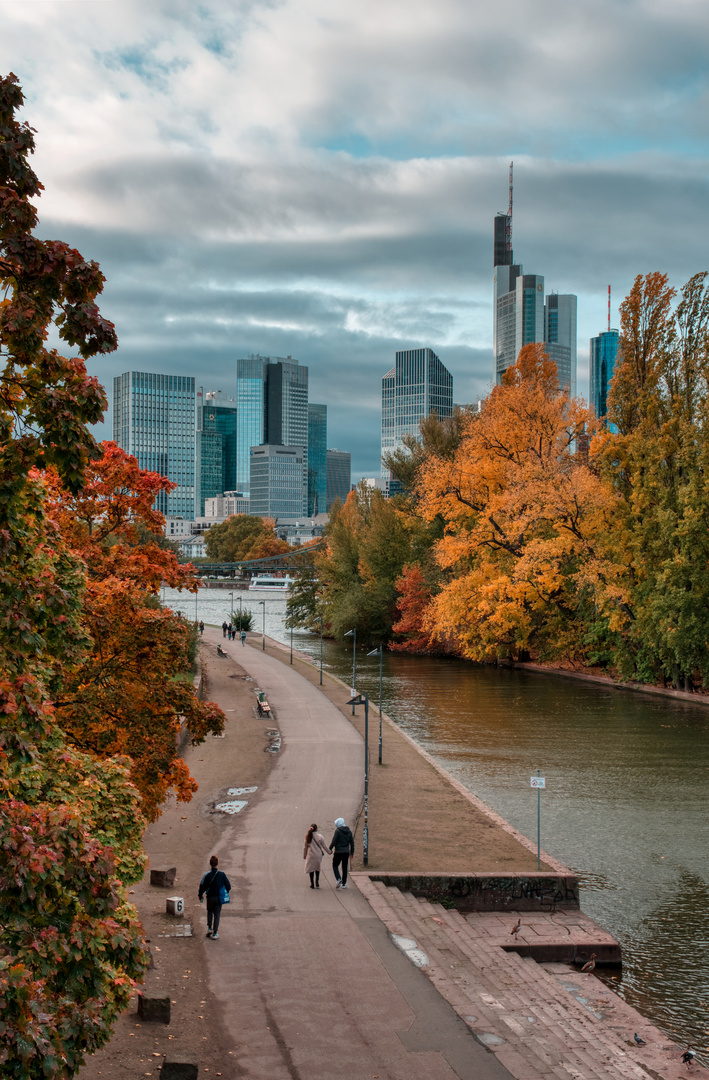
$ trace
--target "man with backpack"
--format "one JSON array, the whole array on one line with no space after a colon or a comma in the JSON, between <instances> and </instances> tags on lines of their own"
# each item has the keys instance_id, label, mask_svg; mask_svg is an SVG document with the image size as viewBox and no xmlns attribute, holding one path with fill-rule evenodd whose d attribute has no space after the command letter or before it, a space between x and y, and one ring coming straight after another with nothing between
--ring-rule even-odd
<instances>
[{"instance_id":1,"label":"man with backpack","mask_svg":"<svg viewBox=\"0 0 709 1080\"><path fill-rule=\"evenodd\" d=\"M213 939L217 939L222 905L230 902L229 894L231 889L231 885L226 874L218 869L218 858L214 854L210 859L210 869L203 877L200 883L198 896L201 904L206 893L207 900L207 923L208 927L206 936Z\"/></svg>"},{"instance_id":2,"label":"man with backpack","mask_svg":"<svg viewBox=\"0 0 709 1080\"><path fill-rule=\"evenodd\" d=\"M351 831L343 818L339 817L335 821L336 830L329 847L333 852L333 872L336 879L336 888L347 888L348 862L354 855L354 839ZM342 870L342 878L340 874L340 866Z\"/></svg>"}]
</instances>

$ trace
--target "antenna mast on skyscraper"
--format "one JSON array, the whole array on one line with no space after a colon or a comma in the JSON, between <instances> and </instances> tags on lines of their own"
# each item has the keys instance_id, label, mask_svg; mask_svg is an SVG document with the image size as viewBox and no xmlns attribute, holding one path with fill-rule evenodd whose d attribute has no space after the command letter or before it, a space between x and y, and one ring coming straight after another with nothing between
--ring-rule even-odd
<instances>
[{"instance_id":1,"label":"antenna mast on skyscraper","mask_svg":"<svg viewBox=\"0 0 709 1080\"><path fill-rule=\"evenodd\" d=\"M611 327L611 286L609 283L608 288L608 300L607 323L607 329L610 333Z\"/></svg>"},{"instance_id":2,"label":"antenna mast on skyscraper","mask_svg":"<svg viewBox=\"0 0 709 1080\"><path fill-rule=\"evenodd\" d=\"M511 252L512 248L512 223L513 201L513 160L509 167L509 202L506 226L506 250Z\"/></svg>"}]
</instances>

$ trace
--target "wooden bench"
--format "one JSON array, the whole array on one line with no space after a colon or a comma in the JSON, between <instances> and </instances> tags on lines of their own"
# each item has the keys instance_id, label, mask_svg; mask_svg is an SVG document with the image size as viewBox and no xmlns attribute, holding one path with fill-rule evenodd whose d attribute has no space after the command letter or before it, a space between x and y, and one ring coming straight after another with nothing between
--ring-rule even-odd
<instances>
[{"instance_id":1,"label":"wooden bench","mask_svg":"<svg viewBox=\"0 0 709 1080\"><path fill-rule=\"evenodd\" d=\"M271 709L269 703L265 700L257 700L257 705L258 711L260 716L271 716Z\"/></svg>"}]
</instances>

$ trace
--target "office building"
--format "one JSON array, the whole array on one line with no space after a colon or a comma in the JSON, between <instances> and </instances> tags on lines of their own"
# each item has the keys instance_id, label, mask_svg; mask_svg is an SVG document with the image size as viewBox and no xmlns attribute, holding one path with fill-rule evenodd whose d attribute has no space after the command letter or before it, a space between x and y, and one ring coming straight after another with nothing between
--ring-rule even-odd
<instances>
[{"instance_id":1,"label":"office building","mask_svg":"<svg viewBox=\"0 0 709 1080\"><path fill-rule=\"evenodd\" d=\"M395 366L382 378L382 407L381 452L382 457L402 446L404 435L418 436L420 421L434 411L442 418L453 415L453 377L430 347L410 350L397 351L395 355ZM382 463L382 477L387 478L391 475L388 468Z\"/></svg>"},{"instance_id":2,"label":"office building","mask_svg":"<svg viewBox=\"0 0 709 1080\"><path fill-rule=\"evenodd\" d=\"M223 495L205 500L204 518L217 518L224 520L231 516L250 513L250 501L241 492L233 491L225 491Z\"/></svg>"},{"instance_id":3,"label":"office building","mask_svg":"<svg viewBox=\"0 0 709 1080\"><path fill-rule=\"evenodd\" d=\"M329 512L333 502L338 499L344 504L350 491L351 485L351 453L336 449L327 449L326 454L327 501L327 512Z\"/></svg>"},{"instance_id":4,"label":"office building","mask_svg":"<svg viewBox=\"0 0 709 1080\"><path fill-rule=\"evenodd\" d=\"M159 493L154 507L167 517L194 519L197 492L195 427L196 415L195 381L192 377L132 371L128 371L113 379L113 439L122 449L136 458L140 467L166 477L177 485L173 491Z\"/></svg>"},{"instance_id":5,"label":"office building","mask_svg":"<svg viewBox=\"0 0 709 1080\"><path fill-rule=\"evenodd\" d=\"M250 511L252 515L273 518L285 517L296 518L303 516L303 508L307 498L306 477L303 466L308 453L303 446L261 444L251 448L250 469Z\"/></svg>"},{"instance_id":6,"label":"office building","mask_svg":"<svg viewBox=\"0 0 709 1080\"><path fill-rule=\"evenodd\" d=\"M599 419L603 418L607 415L608 407L607 402L610 385L614 372L618 349L619 333L617 329L609 329L590 339L589 372L590 391L589 396L590 403Z\"/></svg>"},{"instance_id":7,"label":"office building","mask_svg":"<svg viewBox=\"0 0 709 1080\"><path fill-rule=\"evenodd\" d=\"M252 356L237 361L237 422L236 487L248 495L251 475L251 447L264 444L301 447L303 458L305 499L299 515L307 511L308 411L308 368L292 358Z\"/></svg>"},{"instance_id":8,"label":"office building","mask_svg":"<svg viewBox=\"0 0 709 1080\"><path fill-rule=\"evenodd\" d=\"M307 516L313 517L326 511L327 501L327 406L322 404L308 404L308 497Z\"/></svg>"},{"instance_id":9,"label":"office building","mask_svg":"<svg viewBox=\"0 0 709 1080\"><path fill-rule=\"evenodd\" d=\"M576 339L576 295L551 293L545 304L544 276L523 273L523 265L514 263L512 243L512 170L510 166L510 197L508 213L498 213L494 219L493 246L493 347L495 382L500 384L505 371L515 363L522 347L535 342L544 342L547 347L546 351L557 366L560 388L567 389L575 396L576 389L577 344Z\"/></svg>"},{"instance_id":10,"label":"office building","mask_svg":"<svg viewBox=\"0 0 709 1080\"><path fill-rule=\"evenodd\" d=\"M236 477L236 400L218 391L206 391L200 387L197 392L197 408L196 412L197 434L196 438L198 489L198 513L203 516L205 499L212 498L234 489Z\"/></svg>"},{"instance_id":11,"label":"office building","mask_svg":"<svg viewBox=\"0 0 709 1080\"><path fill-rule=\"evenodd\" d=\"M544 340L546 344L546 350L551 360L556 363L560 389L567 389L572 396L576 396L577 344L577 297L572 294L562 294L550 293L547 298L544 307Z\"/></svg>"}]
</instances>

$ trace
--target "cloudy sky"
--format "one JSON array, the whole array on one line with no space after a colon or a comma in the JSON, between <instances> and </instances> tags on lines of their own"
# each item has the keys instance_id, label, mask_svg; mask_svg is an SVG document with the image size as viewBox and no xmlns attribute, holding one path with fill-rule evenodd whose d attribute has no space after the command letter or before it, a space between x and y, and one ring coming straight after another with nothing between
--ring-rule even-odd
<instances>
[{"instance_id":1,"label":"cloudy sky","mask_svg":"<svg viewBox=\"0 0 709 1080\"><path fill-rule=\"evenodd\" d=\"M66 240L100 263L107 279L101 310L118 325L119 351L91 366L110 390L112 376L128 369L193 374L205 387L234 392L236 358L254 352L295 357L310 368L311 400L329 404L329 444L353 451L353 476L379 474L380 377L392 365L395 349L430 345L454 374L454 399L466 402L484 395L491 384L491 237L494 212L506 209L508 162L515 159L514 252L527 271L545 275L546 289L579 294L579 392L586 394L588 338L605 328L607 284L613 286L614 310L637 273L665 270L677 285L708 265L709 4L700 0L348 0L0 0L0 70L18 75L28 96L24 114L37 131L36 169L46 188L40 203L42 235Z\"/></svg>"}]
</instances>

